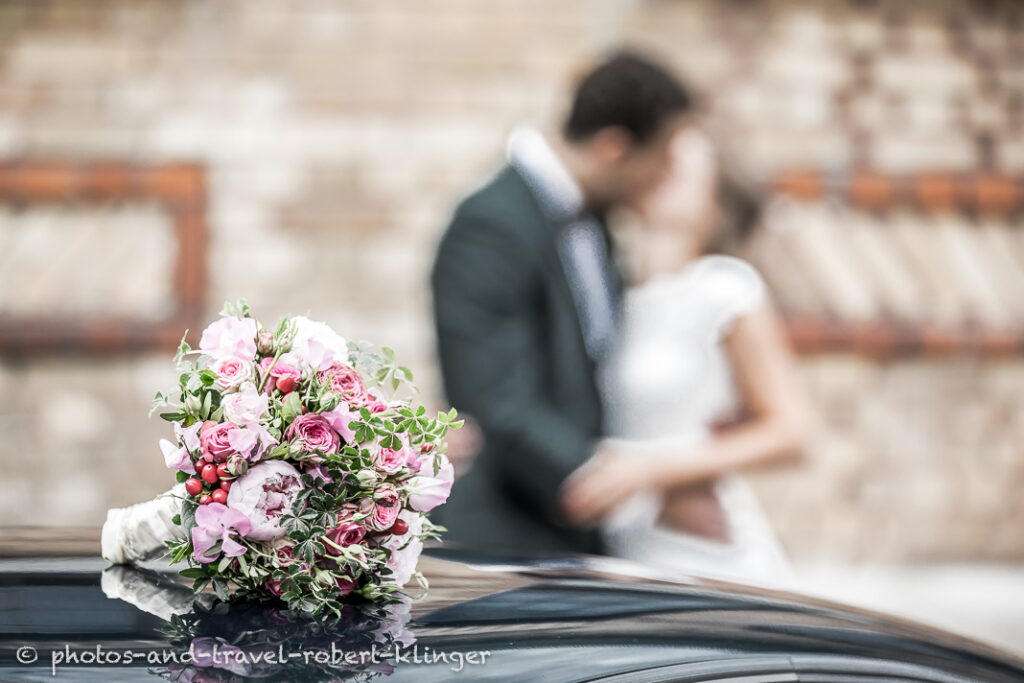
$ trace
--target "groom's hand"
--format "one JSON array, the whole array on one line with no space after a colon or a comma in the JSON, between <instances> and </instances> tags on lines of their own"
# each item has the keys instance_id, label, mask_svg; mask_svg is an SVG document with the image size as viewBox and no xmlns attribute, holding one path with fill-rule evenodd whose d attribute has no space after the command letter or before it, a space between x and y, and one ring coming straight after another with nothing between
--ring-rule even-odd
<instances>
[{"instance_id":1,"label":"groom's hand","mask_svg":"<svg viewBox=\"0 0 1024 683\"><path fill-rule=\"evenodd\" d=\"M571 523L583 527L596 525L618 505L637 493L653 486L651 471L642 460L627 453L620 444L610 440L601 441L594 455L567 478L561 487L560 504L564 514Z\"/></svg>"}]
</instances>

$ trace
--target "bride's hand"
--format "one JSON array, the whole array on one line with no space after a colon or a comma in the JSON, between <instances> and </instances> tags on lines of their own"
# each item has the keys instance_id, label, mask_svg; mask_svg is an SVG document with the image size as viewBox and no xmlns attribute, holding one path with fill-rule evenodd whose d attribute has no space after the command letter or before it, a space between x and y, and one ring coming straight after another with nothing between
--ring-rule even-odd
<instances>
[{"instance_id":1,"label":"bride's hand","mask_svg":"<svg viewBox=\"0 0 1024 683\"><path fill-rule=\"evenodd\" d=\"M601 443L593 457L569 476L562 486L560 502L563 511L569 521L577 526L589 526L599 522L618 505L637 493L655 487L654 475L656 468L649 467L647 462L626 453L620 445L613 441L606 441Z\"/></svg>"}]
</instances>

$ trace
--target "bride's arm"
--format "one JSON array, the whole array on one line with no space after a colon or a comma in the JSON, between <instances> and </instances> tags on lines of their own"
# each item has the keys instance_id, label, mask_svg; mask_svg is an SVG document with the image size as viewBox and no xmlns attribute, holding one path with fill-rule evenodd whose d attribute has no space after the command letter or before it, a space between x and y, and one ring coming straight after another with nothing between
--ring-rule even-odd
<instances>
[{"instance_id":1,"label":"bride's arm","mask_svg":"<svg viewBox=\"0 0 1024 683\"><path fill-rule=\"evenodd\" d=\"M655 482L660 488L669 488L719 476L724 473L800 458L808 435L811 412L797 378L795 363L776 314L768 303L738 319L724 343L736 382L751 416L749 420L716 433L710 441L700 445L699 458L694 458L692 449L666 441L660 444L622 443L621 446L636 452L653 446L660 452L650 453L663 460L665 469Z\"/></svg>"},{"instance_id":2,"label":"bride's arm","mask_svg":"<svg viewBox=\"0 0 1024 683\"><path fill-rule=\"evenodd\" d=\"M697 447L670 438L647 441L605 440L594 458L572 475L563 490L563 505L578 523L592 522L638 491L651 489L664 491L714 479L726 473L798 458L808 434L811 412L797 380L794 361L776 314L768 303L737 320L724 342L735 379L752 417L748 421L720 432Z\"/></svg>"}]
</instances>

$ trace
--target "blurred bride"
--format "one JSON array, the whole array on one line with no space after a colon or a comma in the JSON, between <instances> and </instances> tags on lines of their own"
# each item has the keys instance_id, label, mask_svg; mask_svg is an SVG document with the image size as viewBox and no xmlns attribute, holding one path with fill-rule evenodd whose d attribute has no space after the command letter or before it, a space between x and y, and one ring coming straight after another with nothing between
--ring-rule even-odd
<instances>
[{"instance_id":1,"label":"blurred bride","mask_svg":"<svg viewBox=\"0 0 1024 683\"><path fill-rule=\"evenodd\" d=\"M647 205L640 226L631 228L625 251L632 254L633 287L626 294L621 342L612 357L602 365L602 386L612 437L601 442L595 456L565 481L562 503L568 517L579 525L600 523L608 553L667 570L763 584L786 584L791 577L787 561L752 491L737 473L797 458L804 442L809 412L795 376L793 359L760 275L747 261L711 252L757 220L756 204L732 185L724 187L712 145L704 133L690 128L675 143L672 175ZM725 234L721 226L729 225L733 234Z\"/></svg>"}]
</instances>

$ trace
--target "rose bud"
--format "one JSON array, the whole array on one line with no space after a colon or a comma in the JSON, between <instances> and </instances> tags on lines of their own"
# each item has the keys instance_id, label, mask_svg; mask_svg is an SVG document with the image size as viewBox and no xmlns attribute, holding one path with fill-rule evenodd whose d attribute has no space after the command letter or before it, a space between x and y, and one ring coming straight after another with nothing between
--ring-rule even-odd
<instances>
[{"instance_id":1,"label":"rose bud","mask_svg":"<svg viewBox=\"0 0 1024 683\"><path fill-rule=\"evenodd\" d=\"M320 412L329 412L335 409L340 402L340 397L332 392L326 392L319 400Z\"/></svg>"},{"instance_id":2,"label":"rose bud","mask_svg":"<svg viewBox=\"0 0 1024 683\"><path fill-rule=\"evenodd\" d=\"M244 457L238 454L230 456L227 462L227 472L232 475L237 477L245 474L248 468L248 463Z\"/></svg>"},{"instance_id":3,"label":"rose bud","mask_svg":"<svg viewBox=\"0 0 1024 683\"><path fill-rule=\"evenodd\" d=\"M275 352L274 347L274 336L272 332L266 331L261 331L258 337L258 352L262 355L273 356Z\"/></svg>"},{"instance_id":4,"label":"rose bud","mask_svg":"<svg viewBox=\"0 0 1024 683\"><path fill-rule=\"evenodd\" d=\"M369 489L375 487L379 480L378 475L373 469L361 469L356 475L361 487Z\"/></svg>"}]
</instances>

